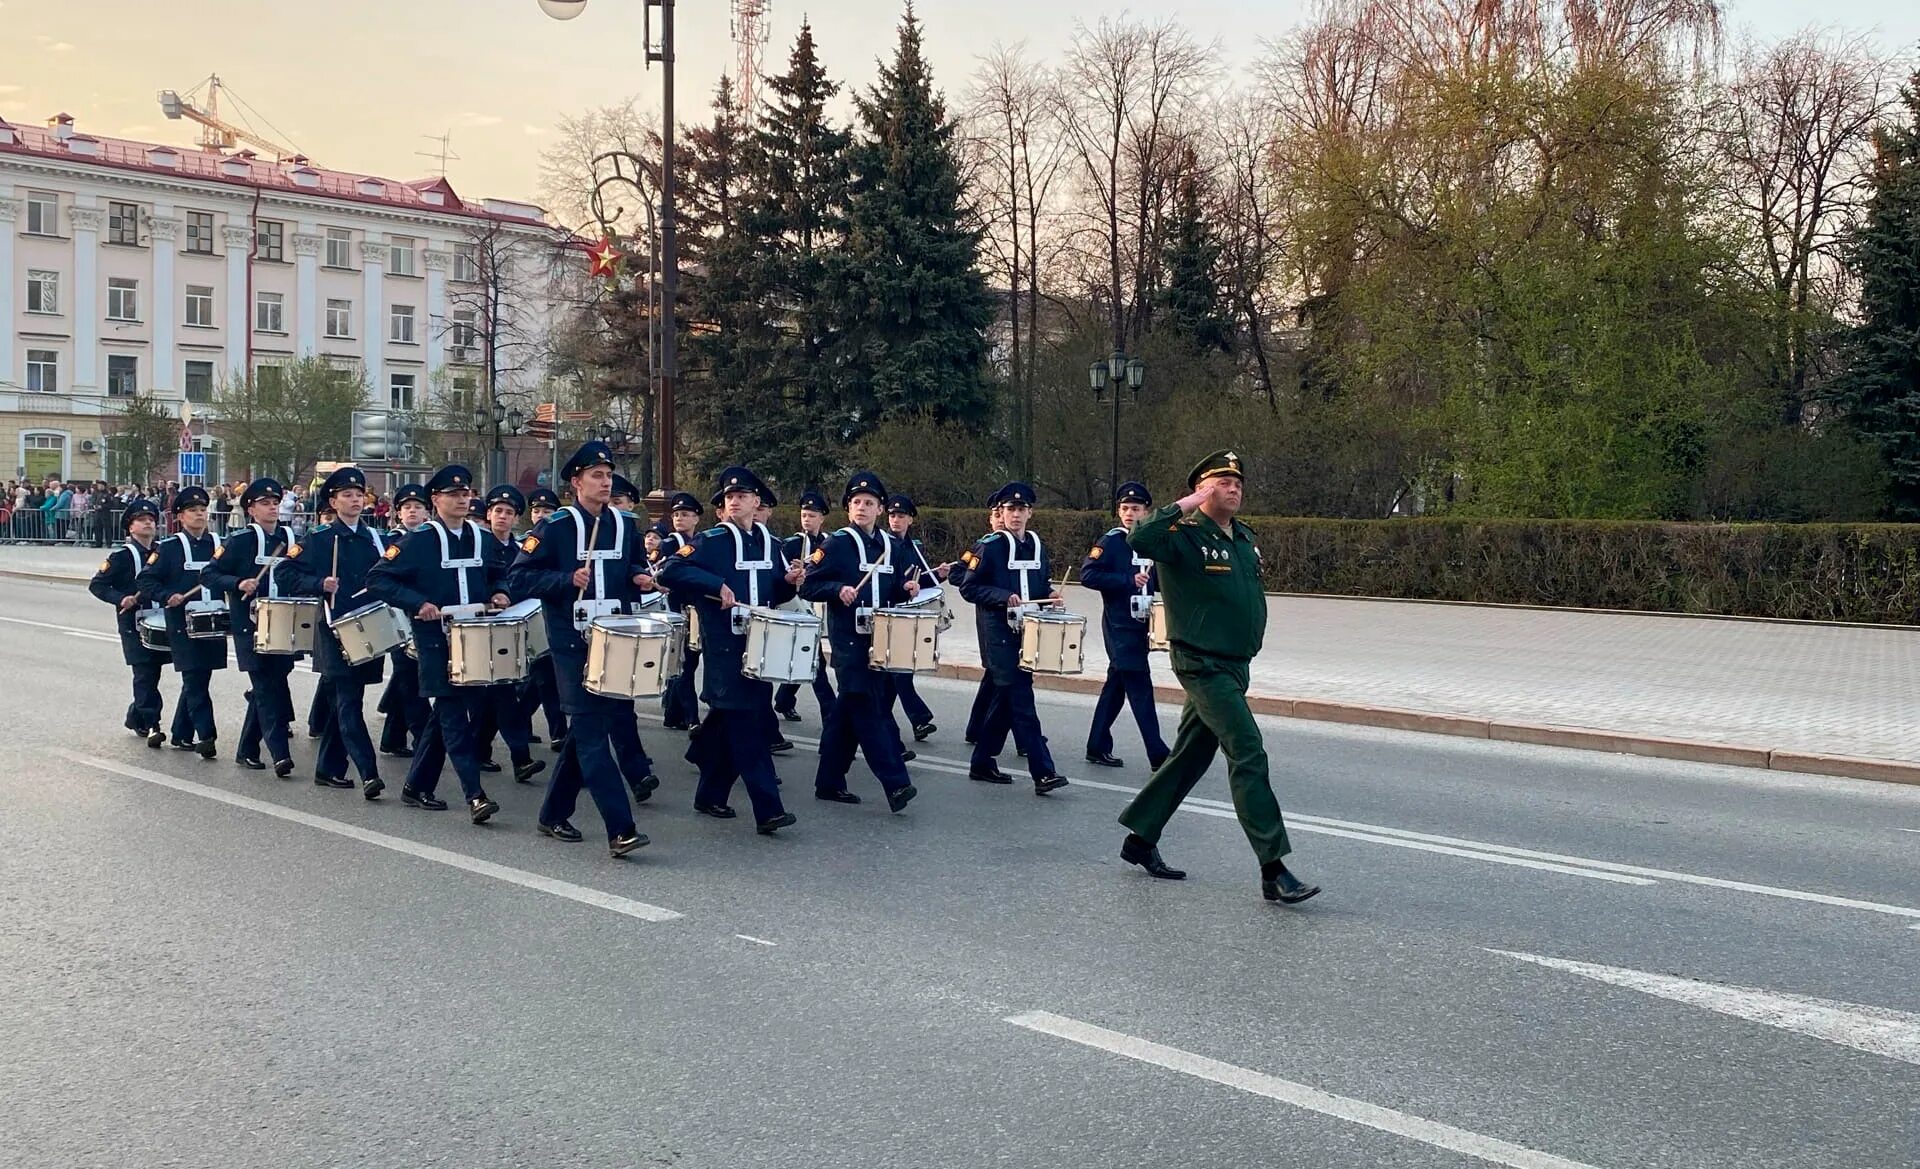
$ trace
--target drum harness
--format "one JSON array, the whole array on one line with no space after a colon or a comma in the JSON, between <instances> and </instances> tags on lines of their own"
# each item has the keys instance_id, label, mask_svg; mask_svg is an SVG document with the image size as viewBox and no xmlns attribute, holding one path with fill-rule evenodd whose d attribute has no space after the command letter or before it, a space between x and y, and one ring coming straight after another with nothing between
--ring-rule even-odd
<instances>
[{"instance_id":1,"label":"drum harness","mask_svg":"<svg viewBox=\"0 0 1920 1169\"><path fill-rule=\"evenodd\" d=\"M482 529L471 519L462 522L462 529L472 533L474 556L457 560L453 559L451 536L444 524L436 518L427 522L438 534L440 549L440 567L444 570L455 570L459 598L458 609L469 612L484 608L484 602L472 602L468 581L468 570L485 568L484 546L481 541Z\"/></svg>"},{"instance_id":2,"label":"drum harness","mask_svg":"<svg viewBox=\"0 0 1920 1169\"><path fill-rule=\"evenodd\" d=\"M183 531L175 533L175 538L179 541L182 551L184 569L198 572L211 564L213 559L199 561L193 560L193 542L188 533ZM203 583L198 589L200 596L199 601L204 605L218 601ZM213 542L213 557L217 558L222 545L220 538L216 533L206 533Z\"/></svg>"},{"instance_id":3,"label":"drum harness","mask_svg":"<svg viewBox=\"0 0 1920 1169\"><path fill-rule=\"evenodd\" d=\"M996 533L1006 539L1008 548L1006 566L1009 572L1017 573L1019 586L1016 592L1027 603L1008 611L1008 625L1018 631L1028 607L1044 603L1032 590L1028 573L1041 570L1043 558L1043 547L1041 539L1037 532L1028 532L1034 543L1032 556L1026 560L1017 558L1018 541L1010 532Z\"/></svg>"},{"instance_id":4,"label":"drum harness","mask_svg":"<svg viewBox=\"0 0 1920 1169\"><path fill-rule=\"evenodd\" d=\"M607 508L593 518L591 526L577 505L562 509L572 515L576 532L576 549L578 562L591 566L590 584L581 587L573 607L575 631L584 632L595 618L617 613L621 603L618 599L608 598L604 570L606 561L624 559L627 525L623 522L617 523L613 548L595 549L600 521ZM593 601L586 600L589 586L594 594Z\"/></svg>"},{"instance_id":5,"label":"drum harness","mask_svg":"<svg viewBox=\"0 0 1920 1169\"><path fill-rule=\"evenodd\" d=\"M1142 584L1130 605L1130 615L1136 620L1144 623L1149 621L1152 592L1148 584ZM1129 546L1130 559L1136 573L1151 574L1155 562L1149 557L1143 557ZM1109 530L1108 535L1120 534L1124 536L1128 530L1123 526L1117 526Z\"/></svg>"},{"instance_id":6,"label":"drum harness","mask_svg":"<svg viewBox=\"0 0 1920 1169\"><path fill-rule=\"evenodd\" d=\"M747 573L748 605L744 608L736 604L729 613L730 629L736 635L745 634L751 609L760 607L759 570L771 570L774 566L773 552L774 542L771 532L764 524L752 525L761 539L761 559L748 561L743 530L731 523L724 523L726 528L732 536L735 552L734 570Z\"/></svg>"},{"instance_id":7,"label":"drum harness","mask_svg":"<svg viewBox=\"0 0 1920 1169\"><path fill-rule=\"evenodd\" d=\"M876 562L868 561L869 552L863 536L856 526L849 525L839 530L854 540L860 556L859 567L865 574L854 587L857 593L862 586L870 585L871 605L854 607L856 633L870 634L873 611L882 607L880 575L892 575L891 553L892 539L883 533L881 560Z\"/></svg>"}]
</instances>

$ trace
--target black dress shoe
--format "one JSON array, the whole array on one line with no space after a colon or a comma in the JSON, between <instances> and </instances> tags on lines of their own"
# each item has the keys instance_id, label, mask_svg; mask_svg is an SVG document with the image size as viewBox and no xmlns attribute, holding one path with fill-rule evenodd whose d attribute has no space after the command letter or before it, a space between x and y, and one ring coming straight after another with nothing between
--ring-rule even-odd
<instances>
[{"instance_id":1,"label":"black dress shoe","mask_svg":"<svg viewBox=\"0 0 1920 1169\"><path fill-rule=\"evenodd\" d=\"M213 760L217 754L217 744L215 739L207 739L197 743L194 748L204 760Z\"/></svg>"},{"instance_id":2,"label":"black dress shoe","mask_svg":"<svg viewBox=\"0 0 1920 1169\"><path fill-rule=\"evenodd\" d=\"M1263 897L1269 901L1279 901L1286 904L1295 904L1305 901L1321 892L1320 887L1307 885L1293 874L1282 863L1274 863L1271 873L1266 872L1263 865L1262 886Z\"/></svg>"},{"instance_id":3,"label":"black dress shoe","mask_svg":"<svg viewBox=\"0 0 1920 1169\"><path fill-rule=\"evenodd\" d=\"M502 768L498 763L491 760L485 760L478 764L478 770L484 773L492 774L501 772Z\"/></svg>"},{"instance_id":4,"label":"black dress shoe","mask_svg":"<svg viewBox=\"0 0 1920 1169\"><path fill-rule=\"evenodd\" d=\"M909 784L887 793L887 800L890 811L896 813L904 809L917 795L917 790L913 785Z\"/></svg>"},{"instance_id":5,"label":"black dress shoe","mask_svg":"<svg viewBox=\"0 0 1920 1169\"><path fill-rule=\"evenodd\" d=\"M444 810L448 808L448 803L432 794L402 785L401 798L404 805L417 807L428 810Z\"/></svg>"},{"instance_id":6,"label":"black dress shoe","mask_svg":"<svg viewBox=\"0 0 1920 1169\"><path fill-rule=\"evenodd\" d=\"M797 722L802 720L797 710L782 710L777 712L783 720L790 722Z\"/></svg>"},{"instance_id":7,"label":"black dress shoe","mask_svg":"<svg viewBox=\"0 0 1920 1169\"><path fill-rule=\"evenodd\" d=\"M256 757L236 756L235 762L246 769L255 771L266 770L266 765ZM206 751L201 751L202 755L208 757Z\"/></svg>"},{"instance_id":8,"label":"black dress shoe","mask_svg":"<svg viewBox=\"0 0 1920 1169\"><path fill-rule=\"evenodd\" d=\"M545 770L547 762L534 760L514 764L514 777L516 782L525 783L529 782L531 778Z\"/></svg>"},{"instance_id":9,"label":"black dress shoe","mask_svg":"<svg viewBox=\"0 0 1920 1169\"><path fill-rule=\"evenodd\" d=\"M564 820L558 823L550 825L543 823L538 824L537 828L540 834L564 842L580 842L583 838L583 834L568 821Z\"/></svg>"},{"instance_id":10,"label":"black dress shoe","mask_svg":"<svg viewBox=\"0 0 1920 1169\"><path fill-rule=\"evenodd\" d=\"M970 766L968 773L968 778L974 781L995 784L1007 785L1012 783L1012 777L994 764L990 764L985 767Z\"/></svg>"},{"instance_id":11,"label":"black dress shoe","mask_svg":"<svg viewBox=\"0 0 1920 1169\"><path fill-rule=\"evenodd\" d=\"M1024 749L1016 747L1016 756L1023 759L1028 757L1027 753Z\"/></svg>"},{"instance_id":12,"label":"black dress shoe","mask_svg":"<svg viewBox=\"0 0 1920 1169\"><path fill-rule=\"evenodd\" d=\"M286 778L292 775L296 764L290 759L276 760L272 767L276 776L280 778Z\"/></svg>"},{"instance_id":13,"label":"black dress shoe","mask_svg":"<svg viewBox=\"0 0 1920 1169\"><path fill-rule=\"evenodd\" d=\"M530 745L538 745L544 742L544 738L536 734L529 734L528 741Z\"/></svg>"},{"instance_id":14,"label":"black dress shoe","mask_svg":"<svg viewBox=\"0 0 1920 1169\"><path fill-rule=\"evenodd\" d=\"M399 758L412 758L415 752L411 749L406 747L401 747L389 750L383 749L382 753Z\"/></svg>"},{"instance_id":15,"label":"black dress shoe","mask_svg":"<svg viewBox=\"0 0 1920 1169\"><path fill-rule=\"evenodd\" d=\"M1069 781L1067 778L1054 774L1034 778L1035 795L1043 796L1068 785Z\"/></svg>"},{"instance_id":16,"label":"black dress shoe","mask_svg":"<svg viewBox=\"0 0 1920 1169\"><path fill-rule=\"evenodd\" d=\"M364 799L368 801L374 801L385 791L384 781L376 775L365 780L363 785L362 792Z\"/></svg>"},{"instance_id":17,"label":"black dress shoe","mask_svg":"<svg viewBox=\"0 0 1920 1169\"><path fill-rule=\"evenodd\" d=\"M1123 861L1141 867L1153 877L1168 880L1185 880L1185 871L1171 868L1163 861L1156 846L1149 843L1137 835L1130 833L1123 842L1120 855Z\"/></svg>"},{"instance_id":18,"label":"black dress shoe","mask_svg":"<svg viewBox=\"0 0 1920 1169\"><path fill-rule=\"evenodd\" d=\"M165 734L160 728L153 728L147 734L147 745L151 748L159 749L165 744L166 738Z\"/></svg>"},{"instance_id":19,"label":"black dress shoe","mask_svg":"<svg viewBox=\"0 0 1920 1169\"><path fill-rule=\"evenodd\" d=\"M621 857L649 843L649 838L644 834L636 831L613 838L610 842L610 855L615 858Z\"/></svg>"},{"instance_id":20,"label":"black dress shoe","mask_svg":"<svg viewBox=\"0 0 1920 1169\"><path fill-rule=\"evenodd\" d=\"M797 823L797 818L791 813L783 813L771 819L756 823L756 832L761 835L772 835L782 828L790 827Z\"/></svg>"},{"instance_id":21,"label":"black dress shoe","mask_svg":"<svg viewBox=\"0 0 1920 1169\"><path fill-rule=\"evenodd\" d=\"M551 742L550 747L551 751L555 753L559 753L563 751L566 741L564 736L557 737Z\"/></svg>"},{"instance_id":22,"label":"black dress shoe","mask_svg":"<svg viewBox=\"0 0 1920 1169\"><path fill-rule=\"evenodd\" d=\"M912 729L915 741L923 741L938 730L937 725L930 721L925 723L915 725Z\"/></svg>"},{"instance_id":23,"label":"black dress shoe","mask_svg":"<svg viewBox=\"0 0 1920 1169\"><path fill-rule=\"evenodd\" d=\"M678 731L687 731L692 729L689 724L675 720L662 722L664 729Z\"/></svg>"},{"instance_id":24,"label":"black dress shoe","mask_svg":"<svg viewBox=\"0 0 1920 1169\"><path fill-rule=\"evenodd\" d=\"M902 756L904 762L911 762L917 758L917 752L910 749L905 749Z\"/></svg>"},{"instance_id":25,"label":"black dress shoe","mask_svg":"<svg viewBox=\"0 0 1920 1169\"><path fill-rule=\"evenodd\" d=\"M659 787L661 782L656 773L650 771L639 779L629 781L629 786L635 803L642 803L647 802Z\"/></svg>"},{"instance_id":26,"label":"black dress shoe","mask_svg":"<svg viewBox=\"0 0 1920 1169\"><path fill-rule=\"evenodd\" d=\"M1087 752L1085 761L1095 765L1116 768L1124 766L1124 762L1109 752Z\"/></svg>"},{"instance_id":27,"label":"black dress shoe","mask_svg":"<svg viewBox=\"0 0 1920 1169\"><path fill-rule=\"evenodd\" d=\"M307 731L307 737L310 739L317 739L321 737L321 731L310 728Z\"/></svg>"},{"instance_id":28,"label":"black dress shoe","mask_svg":"<svg viewBox=\"0 0 1920 1169\"><path fill-rule=\"evenodd\" d=\"M696 802L693 809L698 813L718 819L731 819L737 816L737 811L729 806L722 804L705 804Z\"/></svg>"},{"instance_id":29,"label":"black dress shoe","mask_svg":"<svg viewBox=\"0 0 1920 1169\"><path fill-rule=\"evenodd\" d=\"M355 786L353 781L343 776L336 776L315 774L314 785L343 790L350 790Z\"/></svg>"},{"instance_id":30,"label":"black dress shoe","mask_svg":"<svg viewBox=\"0 0 1920 1169\"><path fill-rule=\"evenodd\" d=\"M175 738L171 742L171 746L173 750L192 751L197 749L197 744L191 739L184 740Z\"/></svg>"},{"instance_id":31,"label":"black dress shoe","mask_svg":"<svg viewBox=\"0 0 1920 1169\"><path fill-rule=\"evenodd\" d=\"M770 753L777 754L789 752L795 749L795 744L782 736L778 738L770 745L769 749Z\"/></svg>"},{"instance_id":32,"label":"black dress shoe","mask_svg":"<svg viewBox=\"0 0 1920 1169\"><path fill-rule=\"evenodd\" d=\"M1151 770L1158 771L1166 762L1168 756L1162 756L1157 759L1150 759L1149 765Z\"/></svg>"},{"instance_id":33,"label":"black dress shoe","mask_svg":"<svg viewBox=\"0 0 1920 1169\"><path fill-rule=\"evenodd\" d=\"M483 794L468 801L470 820L475 825L483 824L493 815L499 811L499 805Z\"/></svg>"},{"instance_id":34,"label":"black dress shoe","mask_svg":"<svg viewBox=\"0 0 1920 1169\"><path fill-rule=\"evenodd\" d=\"M815 798L822 801L846 804L861 804L861 797L848 791L823 791L816 789Z\"/></svg>"}]
</instances>

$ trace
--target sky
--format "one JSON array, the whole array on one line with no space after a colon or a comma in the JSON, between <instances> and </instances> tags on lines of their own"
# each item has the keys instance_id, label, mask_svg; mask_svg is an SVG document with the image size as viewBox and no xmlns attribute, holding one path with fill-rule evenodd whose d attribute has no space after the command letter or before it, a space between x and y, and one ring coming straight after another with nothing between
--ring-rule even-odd
<instances>
[{"instance_id":1,"label":"sky","mask_svg":"<svg viewBox=\"0 0 1920 1169\"><path fill-rule=\"evenodd\" d=\"M584 15L564 24L541 15L535 0L0 0L0 118L36 125L57 112L70 112L83 132L191 145L196 127L163 118L154 95L163 88L187 92L213 73L249 106L252 126L298 147L323 166L402 180L438 173L438 135L452 133L448 178L465 197L537 198L540 149L552 143L560 117L635 96L657 110L661 74L642 68L642 0L589 0ZM1201 41L1217 41L1227 70L1245 70L1259 55L1262 41L1285 33L1311 11L1309 0L1193 0L1128 5L1092 0L918 0L936 83L957 99L984 52L1023 41L1033 57L1052 58L1067 44L1076 22L1124 12L1149 20L1176 15ZM778 72L803 18L809 18L830 77L864 86L892 50L902 0L772 0L765 60ZM677 100L681 122L700 121L717 79L735 60L727 0L678 0ZM1820 7L1822 27L1842 33L1867 33L1892 53L1920 45L1920 7L1909 0L1836 0ZM1770 39L1791 34L1807 24L1807 5L1790 0L1728 0L1728 28Z\"/></svg>"}]
</instances>

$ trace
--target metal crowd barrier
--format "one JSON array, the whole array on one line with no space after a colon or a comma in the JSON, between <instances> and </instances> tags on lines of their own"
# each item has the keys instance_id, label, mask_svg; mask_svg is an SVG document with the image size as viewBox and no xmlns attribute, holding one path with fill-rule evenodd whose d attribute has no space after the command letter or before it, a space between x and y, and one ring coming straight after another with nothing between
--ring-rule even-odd
<instances>
[{"instance_id":1,"label":"metal crowd barrier","mask_svg":"<svg viewBox=\"0 0 1920 1169\"><path fill-rule=\"evenodd\" d=\"M0 519L0 542L17 545L60 545L110 547L122 539L121 520L125 509L117 506L98 510L82 507L48 510L31 507L10 511L3 509L5 519ZM210 527L223 537L245 526L245 517L236 511L212 514ZM289 523L297 541L319 523L312 511L295 512ZM171 516L162 516L162 533L176 530Z\"/></svg>"}]
</instances>

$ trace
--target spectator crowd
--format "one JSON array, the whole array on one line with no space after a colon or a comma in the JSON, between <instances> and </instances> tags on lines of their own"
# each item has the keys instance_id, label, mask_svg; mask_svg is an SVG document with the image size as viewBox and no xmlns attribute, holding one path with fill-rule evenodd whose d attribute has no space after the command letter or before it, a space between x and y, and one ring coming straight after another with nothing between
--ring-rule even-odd
<instances>
[{"instance_id":1,"label":"spectator crowd","mask_svg":"<svg viewBox=\"0 0 1920 1169\"><path fill-rule=\"evenodd\" d=\"M170 516L173 500L181 486L176 480L150 484L143 490L130 483L70 482L51 476L41 481L7 479L0 501L0 541L18 544L62 543L106 547L121 541L120 514L133 499L144 497L156 503L163 516ZM244 522L238 502L246 482L209 485L211 528L222 537ZM289 487L281 503L280 522L289 526L298 541L315 522L309 501L300 488ZM392 505L386 496L375 496L368 514L384 525Z\"/></svg>"}]
</instances>

